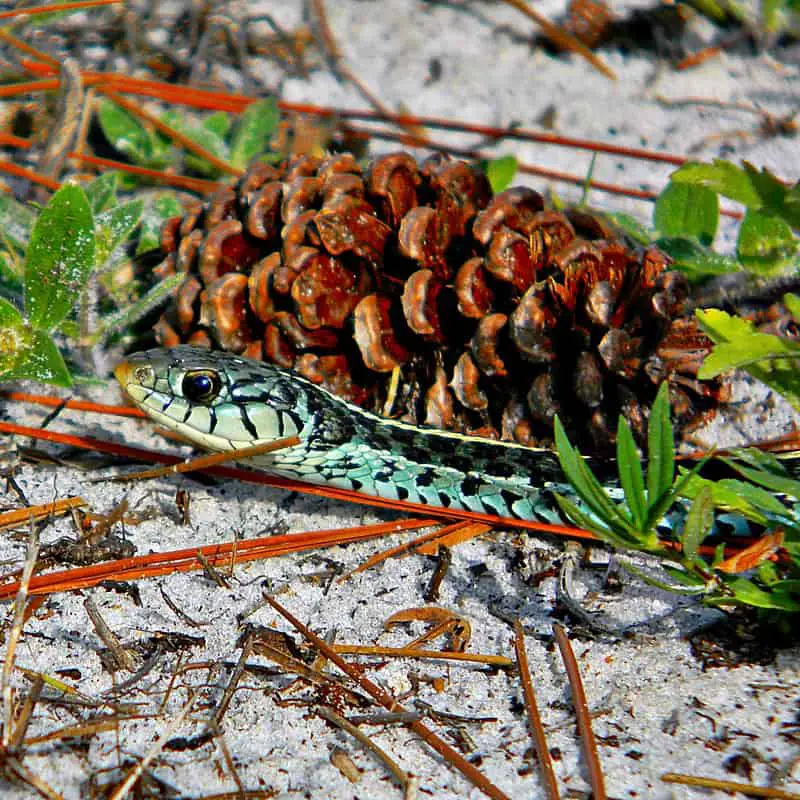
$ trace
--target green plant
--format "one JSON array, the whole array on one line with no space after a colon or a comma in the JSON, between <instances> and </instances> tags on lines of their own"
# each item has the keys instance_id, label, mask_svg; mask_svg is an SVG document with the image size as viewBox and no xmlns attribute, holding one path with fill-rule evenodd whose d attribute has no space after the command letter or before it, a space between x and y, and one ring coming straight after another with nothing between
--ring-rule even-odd
<instances>
[{"instance_id":1,"label":"green plant","mask_svg":"<svg viewBox=\"0 0 800 800\"><path fill-rule=\"evenodd\" d=\"M701 379L711 378L736 368L741 368L785 397L796 410L800 412L800 373L797 368L800 357L800 342L783 336L759 331L751 322L715 309L696 311L699 323L703 330L715 343L713 350L706 358L698 374ZM800 325L800 295L786 294L783 299L795 325Z\"/></svg>"},{"instance_id":2,"label":"green plant","mask_svg":"<svg viewBox=\"0 0 800 800\"><path fill-rule=\"evenodd\" d=\"M170 278L131 302L130 291L117 291L116 302L112 277L117 269L128 260L122 246L140 223L145 208L142 199L119 203L116 196L116 173L109 173L99 177L84 189L73 183L63 184L37 216L32 210L7 198L0 206L0 218L6 216L14 223L5 227L0 254L0 380L28 378L61 386L71 386L73 378L56 343L56 337L75 339L82 347L94 347L123 330L161 301L179 282L177 278ZM174 205L165 199L157 200L148 209L151 226L162 212L174 212ZM104 303L91 304L87 289L93 280L103 288Z\"/></svg>"},{"instance_id":3,"label":"green plant","mask_svg":"<svg viewBox=\"0 0 800 800\"><path fill-rule=\"evenodd\" d=\"M725 160L716 160L711 164L689 162L674 172L655 204L652 228L647 228L625 214L610 215L612 219L640 244L655 243L673 259L675 267L686 273L691 280L699 281L725 273L743 271L756 276L771 276L800 269L800 241L794 232L800 230L800 182L789 188L766 169L758 170L745 161L741 168ZM739 227L735 256L720 255L712 249L719 222L719 195L746 206L746 213Z\"/></svg>"},{"instance_id":4,"label":"green plant","mask_svg":"<svg viewBox=\"0 0 800 800\"><path fill-rule=\"evenodd\" d=\"M481 165L488 179L493 192L497 194L503 191L509 187L517 174L518 168L518 161L514 155L507 155L481 162Z\"/></svg>"},{"instance_id":5,"label":"green plant","mask_svg":"<svg viewBox=\"0 0 800 800\"><path fill-rule=\"evenodd\" d=\"M165 123L235 169L245 169L253 159L259 156L269 159L269 141L279 122L279 111L275 99L265 99L250 104L234 123L230 115L223 112L216 112L199 120L169 108L159 118ZM105 137L114 148L129 158L134 164L153 169L163 169L174 162L182 151L174 148L168 137L151 126L145 125L136 117L110 100L105 100L99 107L98 120ZM210 178L216 178L222 174L218 167L200 156L187 152L184 157L186 166L195 172ZM126 180L135 184L136 179L130 176Z\"/></svg>"},{"instance_id":6,"label":"green plant","mask_svg":"<svg viewBox=\"0 0 800 800\"><path fill-rule=\"evenodd\" d=\"M800 499L800 482L793 480L775 457L753 450L736 451L734 458L719 459L742 477L711 481L699 475L707 459L702 460L691 469L676 470L673 437L666 386L662 384L649 419L646 478L628 423L621 417L618 430L617 463L622 499L614 500L569 441L559 420L555 426L555 439L562 470L585 508L560 495L555 496L564 514L577 525L592 532L612 546L659 555L664 571L673 579L671 584L643 575L645 579L661 588L703 596L705 604L722 606L745 605L781 611L800 611L800 531L793 508L788 507L783 497ZM710 561L701 554L701 545L712 533L717 512L732 514L767 529L755 545L732 559L725 559L725 541L717 546ZM685 512L673 538L662 538L657 530L668 511L682 505ZM766 558L779 550L789 561L778 566ZM692 501L686 511L684 498Z\"/></svg>"}]
</instances>

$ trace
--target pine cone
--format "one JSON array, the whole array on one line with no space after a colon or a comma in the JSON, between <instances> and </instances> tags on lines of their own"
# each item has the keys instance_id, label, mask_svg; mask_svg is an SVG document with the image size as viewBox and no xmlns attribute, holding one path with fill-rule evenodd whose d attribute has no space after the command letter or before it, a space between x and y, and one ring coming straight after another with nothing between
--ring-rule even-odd
<instances>
[{"instance_id":1,"label":"pine cone","mask_svg":"<svg viewBox=\"0 0 800 800\"><path fill-rule=\"evenodd\" d=\"M684 313L689 284L658 249L631 250L601 219L581 211L548 211L541 195L528 188L512 188L493 197L483 173L474 165L435 156L420 165L409 155L400 153L376 159L365 172L349 153L322 160L304 155L275 167L257 163L234 185L164 227L161 244L167 256L158 273L186 272L187 277L155 331L162 344L190 343L222 348L289 367L354 402L380 412L387 403L390 372L400 368L402 378L390 405L405 409L406 420L531 444L550 444L556 412L574 439L597 454L611 446L620 409L641 440L659 383L669 381L674 411L683 425L692 425L727 399L724 385L697 380L697 370L711 344Z\"/></svg>"}]
</instances>

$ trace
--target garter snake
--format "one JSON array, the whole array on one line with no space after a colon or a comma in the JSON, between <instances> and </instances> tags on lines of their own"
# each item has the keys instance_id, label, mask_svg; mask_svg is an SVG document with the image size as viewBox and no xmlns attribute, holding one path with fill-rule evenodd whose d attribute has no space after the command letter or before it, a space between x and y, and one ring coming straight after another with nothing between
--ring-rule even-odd
<instances>
[{"instance_id":1,"label":"garter snake","mask_svg":"<svg viewBox=\"0 0 800 800\"><path fill-rule=\"evenodd\" d=\"M154 420L196 444L213 451L228 451L296 435L301 443L248 461L273 474L387 498L527 520L561 522L551 491L569 491L554 452L416 426L377 416L345 401L290 371L223 352L181 346L136 353L118 366L114 373L132 401Z\"/></svg>"}]
</instances>

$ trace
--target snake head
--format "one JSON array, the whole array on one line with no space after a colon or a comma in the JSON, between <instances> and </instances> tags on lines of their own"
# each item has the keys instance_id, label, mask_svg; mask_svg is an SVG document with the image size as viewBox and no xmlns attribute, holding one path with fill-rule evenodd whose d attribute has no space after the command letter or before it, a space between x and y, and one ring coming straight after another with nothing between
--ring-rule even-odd
<instances>
[{"instance_id":1,"label":"snake head","mask_svg":"<svg viewBox=\"0 0 800 800\"><path fill-rule=\"evenodd\" d=\"M184 346L151 350L131 355L115 368L115 376L130 399L152 419L194 443L215 451L231 450L301 434L303 425L295 407L302 402L302 393L288 377L275 367L231 354Z\"/></svg>"}]
</instances>

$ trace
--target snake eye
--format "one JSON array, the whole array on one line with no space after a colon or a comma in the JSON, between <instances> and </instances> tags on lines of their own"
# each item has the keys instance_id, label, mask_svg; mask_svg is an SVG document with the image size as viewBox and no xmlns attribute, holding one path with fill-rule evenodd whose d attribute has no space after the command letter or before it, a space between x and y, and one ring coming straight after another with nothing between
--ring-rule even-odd
<instances>
[{"instance_id":1,"label":"snake eye","mask_svg":"<svg viewBox=\"0 0 800 800\"><path fill-rule=\"evenodd\" d=\"M193 370L187 372L184 376L182 382L182 393L189 401L198 403L209 404L216 398L220 391L221 387L221 383L217 373L209 370Z\"/></svg>"}]
</instances>

